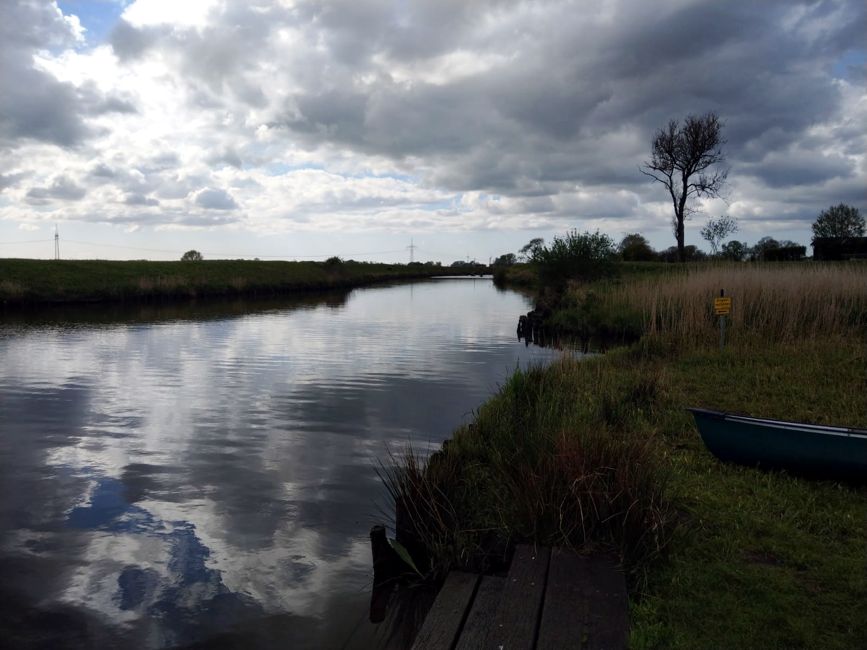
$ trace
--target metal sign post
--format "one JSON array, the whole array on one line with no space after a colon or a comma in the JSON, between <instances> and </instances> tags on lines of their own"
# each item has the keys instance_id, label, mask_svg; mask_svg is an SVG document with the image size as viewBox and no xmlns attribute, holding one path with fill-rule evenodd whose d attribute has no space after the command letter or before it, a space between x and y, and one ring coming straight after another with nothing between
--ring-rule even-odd
<instances>
[{"instance_id":1,"label":"metal sign post","mask_svg":"<svg viewBox=\"0 0 867 650\"><path fill-rule=\"evenodd\" d=\"M715 314L719 316L720 332L720 350L724 350L725 338L726 317L731 311L732 300L731 297L725 297L725 293L724 289L720 289L720 297L714 299L714 306Z\"/></svg>"}]
</instances>

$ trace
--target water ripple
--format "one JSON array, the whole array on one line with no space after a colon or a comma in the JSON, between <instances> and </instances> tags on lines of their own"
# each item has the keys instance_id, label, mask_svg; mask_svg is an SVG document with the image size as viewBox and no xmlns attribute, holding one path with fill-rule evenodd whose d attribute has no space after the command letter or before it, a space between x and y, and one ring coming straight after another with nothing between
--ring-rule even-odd
<instances>
[{"instance_id":1,"label":"water ripple","mask_svg":"<svg viewBox=\"0 0 867 650\"><path fill-rule=\"evenodd\" d=\"M529 307L520 295L495 291L488 281L453 280L361 290L317 303L310 297L288 305L196 307L188 315L175 305L159 320L159 309L148 307L139 320L113 312L100 316L78 311L80 322L46 317L44 324L0 324L0 569L10 568L0 595L19 604L17 612L55 613L56 630L24 629L20 634L59 639L84 628L86 644L162 647L200 641L235 627L252 631L264 621L278 621L280 630L269 637L275 647L341 645L364 614L370 575L367 529L382 518L383 489L374 472L378 459L410 442L417 451L432 450L519 366L551 359L553 352L525 347L515 340L515 319Z\"/></svg>"}]
</instances>

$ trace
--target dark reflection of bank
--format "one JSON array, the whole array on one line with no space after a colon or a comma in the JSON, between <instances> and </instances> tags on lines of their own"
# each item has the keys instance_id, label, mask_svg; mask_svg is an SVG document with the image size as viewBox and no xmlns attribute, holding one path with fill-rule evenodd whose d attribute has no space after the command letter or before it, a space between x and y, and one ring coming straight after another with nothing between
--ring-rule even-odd
<instances>
[{"instance_id":1,"label":"dark reflection of bank","mask_svg":"<svg viewBox=\"0 0 867 650\"><path fill-rule=\"evenodd\" d=\"M632 344L640 338L633 333L620 331L604 327L588 328L582 330L563 332L550 325L547 319L536 312L532 311L519 317L516 331L518 340L524 342L526 346L534 345L538 347L562 350L578 351L584 354L599 352L603 353L612 347Z\"/></svg>"},{"instance_id":2,"label":"dark reflection of bank","mask_svg":"<svg viewBox=\"0 0 867 650\"><path fill-rule=\"evenodd\" d=\"M519 317L517 328L517 338L528 346L532 344L538 347L554 348L559 350L568 349L580 349L586 353L590 344L586 345L569 337L560 336L553 328L547 325L543 317L534 311Z\"/></svg>"},{"instance_id":3,"label":"dark reflection of bank","mask_svg":"<svg viewBox=\"0 0 867 650\"><path fill-rule=\"evenodd\" d=\"M213 298L179 301L80 303L46 305L20 306L7 310L0 303L0 325L31 327L72 324L78 326L135 323L139 324L172 321L205 321L247 316L274 311L302 309L310 309L323 305L334 308L344 307L353 290L332 290L296 294L289 296L231 299Z\"/></svg>"}]
</instances>

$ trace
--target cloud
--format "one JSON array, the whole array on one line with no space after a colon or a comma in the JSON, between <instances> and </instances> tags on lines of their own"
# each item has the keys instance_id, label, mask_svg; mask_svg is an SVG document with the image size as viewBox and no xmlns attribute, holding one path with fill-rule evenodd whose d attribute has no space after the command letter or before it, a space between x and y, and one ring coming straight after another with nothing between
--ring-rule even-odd
<instances>
[{"instance_id":1,"label":"cloud","mask_svg":"<svg viewBox=\"0 0 867 650\"><path fill-rule=\"evenodd\" d=\"M196 195L195 202L198 206L211 210L232 210L238 207L233 198L226 191L219 189L206 188L202 190Z\"/></svg>"},{"instance_id":2,"label":"cloud","mask_svg":"<svg viewBox=\"0 0 867 650\"><path fill-rule=\"evenodd\" d=\"M137 193L130 193L125 196L124 201L125 205L142 206L147 206L152 207L160 205L160 202L156 199Z\"/></svg>"},{"instance_id":3,"label":"cloud","mask_svg":"<svg viewBox=\"0 0 867 650\"><path fill-rule=\"evenodd\" d=\"M44 204L52 200L65 200L78 201L84 198L87 192L85 188L77 184L71 179L65 176L57 176L49 186L45 187L34 187L29 190L26 195L29 201L36 204Z\"/></svg>"},{"instance_id":4,"label":"cloud","mask_svg":"<svg viewBox=\"0 0 867 650\"><path fill-rule=\"evenodd\" d=\"M735 3L611 0L584 12L565 0L530 3L496 0L474 3L416 1L249 3L232 0L196 4L151 0L129 2L105 45L83 50L74 25L50 4L13 3L2 9L20 34L0 47L13 66L0 131L1 146L14 151L38 196L9 187L5 217L35 201L62 201L46 195L57 175L73 179L88 192L63 214L90 221L111 202L131 211L105 214L113 222L181 226L221 223L242 223L232 213L244 205L243 227L262 232L418 227L434 230L585 227L669 230L667 195L637 171L649 154L654 131L672 118L713 110L724 120L730 178L728 203L745 215L786 214L780 221L802 227L822 203L850 199L865 208L858 186L867 183L867 103L862 83L867 7L856 1ZM48 154L38 143L62 145L67 152ZM726 205L707 202L706 210L727 210Z\"/></svg>"},{"instance_id":5,"label":"cloud","mask_svg":"<svg viewBox=\"0 0 867 650\"><path fill-rule=\"evenodd\" d=\"M239 169L243 167L243 162L240 156L236 150L232 148L229 148L219 153L208 157L207 162L216 166L225 165Z\"/></svg>"},{"instance_id":6,"label":"cloud","mask_svg":"<svg viewBox=\"0 0 867 650\"><path fill-rule=\"evenodd\" d=\"M154 28L137 28L122 18L114 27L109 36L109 41L113 51L123 62L140 57L159 40L160 36L165 30Z\"/></svg>"},{"instance_id":7,"label":"cloud","mask_svg":"<svg viewBox=\"0 0 867 650\"><path fill-rule=\"evenodd\" d=\"M12 187L18 184L18 182L25 178L26 178L27 174L18 172L19 173L0 174L0 191L4 190L7 188Z\"/></svg>"},{"instance_id":8,"label":"cloud","mask_svg":"<svg viewBox=\"0 0 867 650\"><path fill-rule=\"evenodd\" d=\"M47 48L68 48L83 42L83 29L75 16L64 16L55 2L29 2L25 0L11 0L0 4L0 67L3 71L0 81L0 148L8 148L23 141L32 140L50 143L64 147L75 147L95 133L87 121L88 116L114 112L135 113L135 108L129 101L99 93L94 81L80 87L68 82L59 80L36 64L36 57Z\"/></svg>"},{"instance_id":9,"label":"cloud","mask_svg":"<svg viewBox=\"0 0 867 650\"><path fill-rule=\"evenodd\" d=\"M769 152L760 162L744 165L741 172L747 173L751 171L770 188L786 188L797 186L822 184L833 179L845 180L855 173L853 160L846 156L834 153L830 154L798 148L788 150Z\"/></svg>"},{"instance_id":10,"label":"cloud","mask_svg":"<svg viewBox=\"0 0 867 650\"><path fill-rule=\"evenodd\" d=\"M103 179L110 179L115 178L117 174L111 167L104 163L97 163L88 173L88 175L94 178Z\"/></svg>"}]
</instances>

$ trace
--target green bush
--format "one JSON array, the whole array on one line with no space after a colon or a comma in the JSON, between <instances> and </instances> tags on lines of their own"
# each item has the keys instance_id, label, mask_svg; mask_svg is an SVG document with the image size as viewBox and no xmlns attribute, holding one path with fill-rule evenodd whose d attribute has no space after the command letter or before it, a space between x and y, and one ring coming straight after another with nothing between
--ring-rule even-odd
<instances>
[{"instance_id":1,"label":"green bush","mask_svg":"<svg viewBox=\"0 0 867 650\"><path fill-rule=\"evenodd\" d=\"M613 275L616 270L615 260L616 254L613 240L608 236L597 231L580 233L573 229L563 237L555 237L550 246L540 244L531 249L529 256L530 263L538 269L538 273L544 284L555 286L563 286L569 279L577 279L585 281Z\"/></svg>"}]
</instances>

